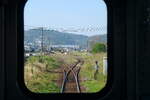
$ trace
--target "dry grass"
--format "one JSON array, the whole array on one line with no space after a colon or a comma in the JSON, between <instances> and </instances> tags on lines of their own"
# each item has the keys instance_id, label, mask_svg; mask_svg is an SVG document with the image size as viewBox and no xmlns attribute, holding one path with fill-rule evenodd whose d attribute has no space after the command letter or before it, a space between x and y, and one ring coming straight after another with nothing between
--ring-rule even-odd
<instances>
[{"instance_id":1,"label":"dry grass","mask_svg":"<svg viewBox=\"0 0 150 100\"><path fill-rule=\"evenodd\" d=\"M105 53L101 53L93 54L85 52L70 52L72 53L64 54L58 53L49 55L49 56L45 57L47 61L43 61L43 63L39 62L39 57L31 59L30 60L32 61L27 61L25 64L25 79L26 85L29 90L33 92L44 93L58 93L60 89L56 82L52 81L53 80L60 79L58 74L44 72L46 71L42 70L46 68L46 64L48 64L51 70L59 69L63 64L72 64L76 62L78 57L79 58L83 60L84 60L84 64L81 66L81 70L79 75L81 80L85 80L80 83L82 87L86 88L85 89L84 93L85 92L91 93L100 91L105 85L106 83L107 76L106 76L102 74L103 68L103 57L105 57L108 55ZM95 62L96 61L98 61L99 66L100 66L97 80L94 80L94 76L95 68L94 70ZM57 61L49 63L49 57L52 59L57 60ZM59 63L60 62L62 63ZM58 66L60 67L57 67Z\"/></svg>"}]
</instances>

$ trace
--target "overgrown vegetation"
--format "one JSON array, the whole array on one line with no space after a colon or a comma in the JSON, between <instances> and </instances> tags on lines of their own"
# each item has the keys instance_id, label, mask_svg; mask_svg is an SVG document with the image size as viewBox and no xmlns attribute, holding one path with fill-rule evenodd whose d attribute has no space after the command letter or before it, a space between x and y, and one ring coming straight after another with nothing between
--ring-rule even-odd
<instances>
[{"instance_id":1,"label":"overgrown vegetation","mask_svg":"<svg viewBox=\"0 0 150 100\"><path fill-rule=\"evenodd\" d=\"M103 72L103 57L105 57L108 55L104 52L98 53L78 52L71 52L67 54L63 54L59 53L47 56L32 56L27 59L25 63L25 81L28 89L32 91L32 92L41 93L59 93L60 91L60 86L58 86L57 81L55 81L60 79L60 77L58 73L52 73L46 72L46 70L45 69L53 71L60 69L63 64L71 64L77 61L76 58L79 58L84 60L84 64L81 66L81 70L79 74L80 80L84 80L80 82L82 88L83 87L86 89L82 92L89 93L98 92L103 88L105 87L107 76L103 75L102 70ZM95 63L95 61L98 61L99 69L98 77L95 81L94 77L95 67L94 69Z\"/></svg>"},{"instance_id":2,"label":"overgrown vegetation","mask_svg":"<svg viewBox=\"0 0 150 100\"><path fill-rule=\"evenodd\" d=\"M80 74L81 79L86 81L81 82L81 85L86 88L86 91L85 92L91 93L100 91L101 89L105 87L106 82L107 78L107 76L103 75L103 57L105 57L108 55L105 53L98 53L94 54L88 53L84 53L86 54L82 54L82 58L84 59L84 64L81 69ZM98 75L98 79L96 80L94 79L94 75L95 71L96 71L94 67L95 65L95 61L98 61L99 69L97 77Z\"/></svg>"},{"instance_id":3,"label":"overgrown vegetation","mask_svg":"<svg viewBox=\"0 0 150 100\"><path fill-rule=\"evenodd\" d=\"M56 83L52 81L56 79L60 77L56 74L52 73L49 73L45 70L53 70L59 68L61 64L62 63L57 60L57 59L53 57L53 58L49 56L33 56L29 57L25 63L25 79L26 85L29 90L33 92L40 93L44 93L59 92L59 88Z\"/></svg>"},{"instance_id":4,"label":"overgrown vegetation","mask_svg":"<svg viewBox=\"0 0 150 100\"><path fill-rule=\"evenodd\" d=\"M92 53L97 53L106 52L106 45L102 43L95 43L92 47Z\"/></svg>"},{"instance_id":5,"label":"overgrown vegetation","mask_svg":"<svg viewBox=\"0 0 150 100\"><path fill-rule=\"evenodd\" d=\"M54 75L51 74L51 75L48 73L40 73L33 75L33 77L29 80L28 80L27 84L26 84L28 89L33 92L38 93L51 93L51 92L55 93L60 91L59 88L56 83L51 80L55 78L55 77L58 78L58 76Z\"/></svg>"}]
</instances>

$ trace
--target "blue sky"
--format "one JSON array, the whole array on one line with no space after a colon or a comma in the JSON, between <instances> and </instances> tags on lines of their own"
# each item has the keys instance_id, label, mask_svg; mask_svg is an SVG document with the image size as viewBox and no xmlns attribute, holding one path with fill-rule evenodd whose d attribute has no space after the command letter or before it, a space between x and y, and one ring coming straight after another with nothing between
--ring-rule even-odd
<instances>
[{"instance_id":1,"label":"blue sky","mask_svg":"<svg viewBox=\"0 0 150 100\"><path fill-rule=\"evenodd\" d=\"M25 7L24 18L25 16L25 25L40 27L48 27L53 29L58 29L58 30L63 28L65 29L69 29L73 28L74 29L78 29L96 27L106 27L107 25L107 12L105 3L101 0L28 0L28 1ZM93 35L98 34L102 34L107 33L106 30L106 29L99 31L85 32L87 31L80 32L76 32L76 34ZM69 31L71 32L70 29Z\"/></svg>"}]
</instances>

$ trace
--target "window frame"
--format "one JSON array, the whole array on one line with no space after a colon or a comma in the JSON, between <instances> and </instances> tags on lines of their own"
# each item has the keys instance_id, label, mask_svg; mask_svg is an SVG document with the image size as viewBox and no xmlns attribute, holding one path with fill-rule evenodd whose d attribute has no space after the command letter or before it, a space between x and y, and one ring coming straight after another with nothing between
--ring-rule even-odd
<instances>
[{"instance_id":1,"label":"window frame","mask_svg":"<svg viewBox=\"0 0 150 100\"><path fill-rule=\"evenodd\" d=\"M23 67L17 67L19 68L18 70L20 71L17 71L22 73L19 73L19 82L21 86L23 91L29 95L29 96L38 99L36 98L42 97L42 98L46 97L51 98L51 97L58 98L56 97L61 98L65 98L66 96L66 99L70 97L71 95L71 98L69 99L76 98L92 98L90 99L95 98L95 99L98 98L103 97L111 90L112 86L113 76L112 78L113 74L112 76L113 71L111 70L114 68L109 68L109 66L112 66L112 61L111 63L112 59L111 57L112 51L111 44L112 42L112 34L109 34L113 32L110 32L110 29L107 25L107 33L108 31L107 37L111 37L109 38L107 38L108 50L107 48L108 56L108 69L107 82L105 86L101 91L94 93L35 93L30 91L26 86L24 81L24 54L23 56L24 52L24 46L23 42L24 38L24 34L20 34L19 38L18 39L18 43L20 43L22 44L18 47L22 47L20 48L18 48L19 54L23 54L21 55L19 55L18 58L21 59L19 62L22 62L18 65L23 66ZM107 13L108 13L107 19L107 23L109 26L110 22L109 17L108 19L109 14L108 12L110 12L108 8L107 9ZM25 3L21 12L24 13L24 11ZM107 4L108 3L104 2L106 5L107 8ZM23 24L23 22L21 26L25 25ZM25 29L23 28L25 27L21 28L21 29ZM21 45L23 44L23 46Z\"/></svg>"},{"instance_id":2,"label":"window frame","mask_svg":"<svg viewBox=\"0 0 150 100\"><path fill-rule=\"evenodd\" d=\"M27 98L31 99L42 100L48 98L62 99L70 99L68 98L79 99L88 98L89 100L98 99L110 100L111 98L116 100L120 100L120 98L124 98L125 94L125 89L126 83L125 85L126 77L125 79L126 73L125 75L126 58L122 56L126 55L125 49L126 49L125 42L126 38L123 37L127 34L125 34L126 24L125 26L126 21L125 16L125 4L124 6L125 1L116 0L112 1L110 0L106 0L106 3L108 11L108 33L112 33L108 36L108 66L111 66L111 68L108 68L108 81L112 80L110 81L112 82L107 82L104 92L99 94L84 94L84 97L82 94L78 94L78 96L75 94L65 94L61 95L57 94L58 95L52 94L50 97L50 94L46 95L44 94L40 95L36 95L26 90L24 83L24 79L22 76L24 72L24 36L23 38L24 28L23 30L24 25L23 20L24 22L24 10L25 0L17 0L11 1L7 0L10 1L5 5L4 13L5 11L4 16L6 17L4 25L5 27L5 33L5 45L5 72L6 70L5 77L6 88L7 90L5 92L7 96L6 99L11 100L9 99L21 98L19 99ZM121 48L117 46L121 46L123 48ZM13 37L8 37L11 35ZM120 50L116 49L120 48Z\"/></svg>"}]
</instances>

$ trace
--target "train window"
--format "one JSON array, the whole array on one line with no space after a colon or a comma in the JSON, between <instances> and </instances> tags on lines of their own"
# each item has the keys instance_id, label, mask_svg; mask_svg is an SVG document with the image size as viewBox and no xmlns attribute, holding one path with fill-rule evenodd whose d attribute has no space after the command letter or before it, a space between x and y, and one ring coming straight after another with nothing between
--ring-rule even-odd
<instances>
[{"instance_id":1,"label":"train window","mask_svg":"<svg viewBox=\"0 0 150 100\"><path fill-rule=\"evenodd\" d=\"M107 20L107 9L104 1L100 0L43 0L29 0L25 6L24 17L24 81L26 86L31 92L38 93L96 93L102 90L105 86L107 82Z\"/></svg>"}]
</instances>

